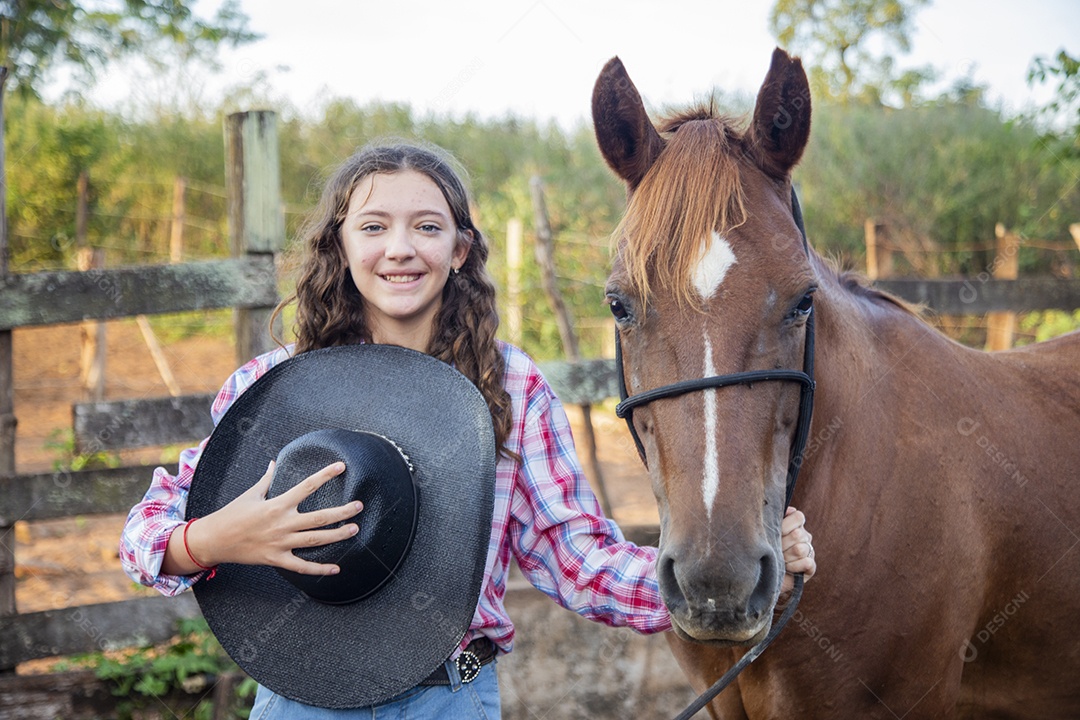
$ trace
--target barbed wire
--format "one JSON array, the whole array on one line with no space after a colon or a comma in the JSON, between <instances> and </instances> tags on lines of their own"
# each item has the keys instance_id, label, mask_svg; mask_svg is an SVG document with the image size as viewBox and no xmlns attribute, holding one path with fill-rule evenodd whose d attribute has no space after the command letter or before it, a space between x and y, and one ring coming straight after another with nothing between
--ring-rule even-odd
<instances>
[{"instance_id":1,"label":"barbed wire","mask_svg":"<svg viewBox=\"0 0 1080 720\"><path fill-rule=\"evenodd\" d=\"M228 195L225 187L202 182L181 176L185 184L185 190L191 190L201 193L227 199ZM174 187L175 181L161 180L141 180L120 179L110 180L98 187L133 186L155 186L169 188Z\"/></svg>"},{"instance_id":2,"label":"barbed wire","mask_svg":"<svg viewBox=\"0 0 1080 720\"><path fill-rule=\"evenodd\" d=\"M112 213L101 210L88 211L88 217L105 217L119 219L159 222L172 222L172 215L134 215L119 213ZM221 229L213 223L226 222L225 218L215 219L192 214L185 212L183 223L185 227L189 226L209 232L217 232ZM77 210L45 204L24 201L20 204L62 213L75 214Z\"/></svg>"},{"instance_id":3,"label":"barbed wire","mask_svg":"<svg viewBox=\"0 0 1080 720\"><path fill-rule=\"evenodd\" d=\"M999 250L996 243L957 245L945 247L941 246L932 248L907 248L887 243L877 242L876 248L905 255L920 255L943 254L966 252L976 252L995 251ZM1080 248L1075 244L1028 240L1021 237L1017 247L1046 250L1056 252L1069 251L1080 252Z\"/></svg>"},{"instance_id":4,"label":"barbed wire","mask_svg":"<svg viewBox=\"0 0 1080 720\"><path fill-rule=\"evenodd\" d=\"M222 186L217 186L203 183L186 178L186 187L201 193L217 197L224 199L228 199L228 194L226 188Z\"/></svg>"}]
</instances>

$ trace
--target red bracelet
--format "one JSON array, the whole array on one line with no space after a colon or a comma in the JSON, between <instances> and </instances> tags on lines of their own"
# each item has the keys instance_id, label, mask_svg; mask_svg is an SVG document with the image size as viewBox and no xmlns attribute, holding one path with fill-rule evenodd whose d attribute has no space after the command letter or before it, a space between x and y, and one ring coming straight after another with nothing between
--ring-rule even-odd
<instances>
[{"instance_id":1,"label":"red bracelet","mask_svg":"<svg viewBox=\"0 0 1080 720\"><path fill-rule=\"evenodd\" d=\"M182 537L185 550L191 561L197 566L204 571L210 571L210 573L207 577L207 579L212 579L216 574L217 566L207 567L200 563L193 555L188 544L187 536L188 528L199 518L193 518L185 524Z\"/></svg>"}]
</instances>

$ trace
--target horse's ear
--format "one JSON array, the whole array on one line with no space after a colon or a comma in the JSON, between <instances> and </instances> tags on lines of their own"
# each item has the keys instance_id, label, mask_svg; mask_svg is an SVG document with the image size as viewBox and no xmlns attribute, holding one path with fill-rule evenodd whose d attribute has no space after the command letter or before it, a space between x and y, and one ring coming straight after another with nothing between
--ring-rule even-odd
<instances>
[{"instance_id":1,"label":"horse's ear","mask_svg":"<svg viewBox=\"0 0 1080 720\"><path fill-rule=\"evenodd\" d=\"M663 148L664 142L650 120L639 94L620 60L616 56L605 65L595 84L592 99L592 111L595 131L599 147L603 156L612 169L625 181L631 190L636 188Z\"/></svg>"},{"instance_id":2,"label":"horse's ear","mask_svg":"<svg viewBox=\"0 0 1080 720\"><path fill-rule=\"evenodd\" d=\"M811 121L811 107L809 85L800 59L790 57L783 49L775 48L770 68L758 95L751 125L748 135L758 163L767 174L777 178L787 177L802 155L808 141Z\"/></svg>"}]
</instances>

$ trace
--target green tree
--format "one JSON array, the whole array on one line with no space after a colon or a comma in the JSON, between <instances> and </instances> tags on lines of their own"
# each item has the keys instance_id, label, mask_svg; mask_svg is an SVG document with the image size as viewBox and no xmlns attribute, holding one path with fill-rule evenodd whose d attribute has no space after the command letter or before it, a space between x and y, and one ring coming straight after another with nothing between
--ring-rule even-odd
<instances>
[{"instance_id":1,"label":"green tree","mask_svg":"<svg viewBox=\"0 0 1080 720\"><path fill-rule=\"evenodd\" d=\"M1052 124L1056 122L1062 123L1064 127L1061 134L1065 141L1066 152L1073 158L1080 158L1080 57L1073 57L1062 48L1052 59L1040 56L1034 59L1028 73L1029 84L1042 84L1048 82L1058 82L1054 97L1039 113Z\"/></svg>"},{"instance_id":2,"label":"green tree","mask_svg":"<svg viewBox=\"0 0 1080 720\"><path fill-rule=\"evenodd\" d=\"M859 100L880 104L885 102L910 105L922 85L934 76L929 67L898 71L893 53L905 53L910 50L913 15L930 0L777 0L769 16L770 30L781 44L806 57L810 68L810 82L816 98L831 98L844 102ZM875 45L883 48L877 53L872 49Z\"/></svg>"},{"instance_id":3,"label":"green tree","mask_svg":"<svg viewBox=\"0 0 1080 720\"><path fill-rule=\"evenodd\" d=\"M864 222L871 217L886 226L883 234L888 244L898 250L897 275L975 275L986 271L993 263L995 224L1002 223L1010 230L1037 241L1020 249L1021 273L1048 274L1069 258L1065 254L1038 248L1041 243L1070 245L1069 224L1080 215L1080 195L1072 190L1076 175L1046 144L1037 142L1038 132L1029 122L1004 119L999 112L957 98L901 109L856 105L823 104L815 107L814 129L807 153L795 176L801 187L810 239L820 248L846 255L856 267L862 267Z\"/></svg>"},{"instance_id":4,"label":"green tree","mask_svg":"<svg viewBox=\"0 0 1080 720\"><path fill-rule=\"evenodd\" d=\"M258 38L247 27L248 18L239 10L238 0L226 0L211 20L195 16L189 0L126 0L122 3L103 0L6 0L0 7L0 65L8 68L13 89L23 95L37 95L43 82L48 81L52 69L61 62L75 68L75 79L85 84L92 80L95 72L112 60L137 53L152 61L164 42L179 50L182 59L196 57L212 62L216 49L224 44L235 46Z\"/></svg>"}]
</instances>

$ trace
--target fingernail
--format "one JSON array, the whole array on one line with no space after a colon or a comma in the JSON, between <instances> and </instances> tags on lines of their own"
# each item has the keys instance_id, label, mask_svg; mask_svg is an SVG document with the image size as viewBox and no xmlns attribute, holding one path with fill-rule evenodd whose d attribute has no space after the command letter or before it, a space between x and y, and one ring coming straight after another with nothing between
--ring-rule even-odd
<instances>
[{"instance_id":1,"label":"fingernail","mask_svg":"<svg viewBox=\"0 0 1080 720\"><path fill-rule=\"evenodd\" d=\"M342 462L337 462L339 463L335 463L334 468L335 472L343 472L345 469L345 464Z\"/></svg>"},{"instance_id":2,"label":"fingernail","mask_svg":"<svg viewBox=\"0 0 1080 720\"><path fill-rule=\"evenodd\" d=\"M354 502L355 511L359 512L363 510L363 504L359 501Z\"/></svg>"},{"instance_id":3,"label":"fingernail","mask_svg":"<svg viewBox=\"0 0 1080 720\"><path fill-rule=\"evenodd\" d=\"M351 526L350 531L350 535L354 535L357 534L359 529L357 525L355 525L355 524Z\"/></svg>"},{"instance_id":4,"label":"fingernail","mask_svg":"<svg viewBox=\"0 0 1080 720\"><path fill-rule=\"evenodd\" d=\"M330 570L330 574L333 575L339 574L340 570L340 568L335 566Z\"/></svg>"}]
</instances>

